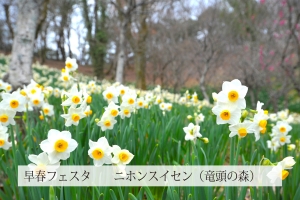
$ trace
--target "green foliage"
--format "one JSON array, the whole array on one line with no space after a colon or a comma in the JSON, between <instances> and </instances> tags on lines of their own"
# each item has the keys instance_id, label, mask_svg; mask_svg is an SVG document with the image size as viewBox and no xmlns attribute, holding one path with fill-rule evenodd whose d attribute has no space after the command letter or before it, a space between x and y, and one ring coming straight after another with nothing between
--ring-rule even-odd
<instances>
[{"instance_id":1,"label":"green foliage","mask_svg":"<svg viewBox=\"0 0 300 200\"><path fill-rule=\"evenodd\" d=\"M263 135L259 142L254 142L254 136L250 135L240 141L237 146L237 138L229 138L228 125L216 125L215 118L209 107L203 107L201 111L205 116L205 120L201 125L201 134L209 139L209 143L205 144L199 141L194 145L189 141L185 141L183 129L189 122L185 116L194 114L196 108L175 104L171 112L162 113L158 106L153 106L150 110L142 109L131 117L123 120L117 117L118 122L112 130L104 132L95 124L94 119L102 114L102 110L107 104L101 94L92 96L95 100L91 105L94 115L81 120L78 126L65 127L63 118L59 116L62 112L60 106L55 107L55 117L48 118L48 122L40 121L37 116L29 112L27 116L25 132L21 132L17 126L10 128L11 137L16 132L17 144L7 151L0 149L0 168L9 178L4 180L3 185L4 190L0 190L0 198L5 199L12 197L16 199L80 199L85 198L96 199L195 199L200 196L204 199L224 199L235 198L244 199L248 188L196 187L81 187L45 187L41 188L35 187L18 187L16 178L17 166L29 164L28 155L42 153L39 143L47 138L48 131L52 128L60 130L69 130L79 144L76 150L71 153L71 158L61 163L63 165L94 165L87 153L89 139L96 141L99 137L106 136L110 145L117 144L122 148L127 149L135 155L130 165L226 165L230 164L258 165L263 155L269 158L274 162L278 161L287 156L294 156L297 163L288 178L284 181L283 192L269 188L251 188L251 198L258 199L260 195L264 199L276 199L280 198L289 199L299 196L298 174L300 169L300 160L295 151L290 152L283 148L276 153L270 151L266 146L266 141L269 140L269 135ZM294 125L291 133L293 142L300 136L300 125ZM48 103L59 106L61 100L51 96ZM267 126L270 133L271 126ZM14 137L10 138L14 143ZM238 148L239 153L235 153Z\"/></svg>"},{"instance_id":2,"label":"green foliage","mask_svg":"<svg viewBox=\"0 0 300 200\"><path fill-rule=\"evenodd\" d=\"M271 123L267 127L267 134L263 135L259 141L255 142L254 136L250 134L238 142L237 136L230 139L228 125L216 125L216 117L212 113L210 107L202 107L201 112L205 117L205 121L201 123L201 134L209 140L208 145L199 140L194 144L189 141L185 141L183 129L190 122L186 117L195 113L199 113L198 108L192 106L188 107L174 103L172 110L164 115L157 105L153 105L150 109L141 109L130 117L123 120L117 116L118 122L112 130L103 132L95 123L95 118L99 118L107 104L102 94L94 94L91 106L94 115L81 120L78 126L65 127L64 120L60 115L62 114L61 99L53 96L48 97L48 102L55 106L55 115L42 122L35 113L29 112L25 114L23 130L16 126L9 126L10 139L13 145L10 149L6 151L0 148L0 180L3 186L0 192L0 199L42 199L46 200L59 199L108 199L171 199L245 199L245 195L251 195L250 199L300 199L300 190L299 179L300 167L299 146L300 128L300 124L293 124L290 134L292 143L297 143L297 148L293 151L287 151L286 145L277 152L272 152L266 145L266 141L270 139ZM258 165L263 155L273 162L277 162L288 156L293 156L297 162L287 179L283 181L283 188L261 187L169 187L18 187L17 180L17 165L29 165L28 155L42 153L39 144L47 138L47 134L50 129L67 130L71 132L73 137L78 143L77 149L73 152L68 160L61 162L62 165L93 165L93 161L88 157L88 139L95 141L104 135L108 140L110 145L117 144L123 149L127 149L135 155L130 165L227 165L231 164L246 165ZM184 88L182 94L188 89L190 93L196 92L201 100L201 94L198 87ZM270 97L264 91L257 95L263 103ZM290 99L297 101L296 95L291 94ZM43 73L42 69L37 69L36 73ZM208 94L216 90L208 88Z\"/></svg>"},{"instance_id":3,"label":"green foliage","mask_svg":"<svg viewBox=\"0 0 300 200\"><path fill-rule=\"evenodd\" d=\"M7 64L5 59L1 58L0 59L0 64L5 65Z\"/></svg>"}]
</instances>

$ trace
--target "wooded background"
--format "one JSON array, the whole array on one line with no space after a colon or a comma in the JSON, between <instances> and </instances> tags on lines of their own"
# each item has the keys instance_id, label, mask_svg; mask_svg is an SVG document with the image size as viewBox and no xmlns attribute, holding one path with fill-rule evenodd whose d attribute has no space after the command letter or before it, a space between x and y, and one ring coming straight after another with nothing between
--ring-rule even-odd
<instances>
[{"instance_id":1,"label":"wooded background","mask_svg":"<svg viewBox=\"0 0 300 200\"><path fill-rule=\"evenodd\" d=\"M268 104L272 104L276 110L278 98L287 98L292 94L300 97L300 2L296 0L213 0L209 1L193 0L18 0L0 0L0 51L7 53L12 53L12 60L10 64L10 70L4 79L16 86L24 84L31 78L30 68L33 58L38 59L42 64L49 60L59 60L63 62L69 57L76 58L79 64L87 67L92 65L94 74L99 80L105 78L125 83L133 79L138 88L146 89L147 86L159 84L164 88L177 92L184 87L197 86L205 99L210 99L210 88L238 77L248 87L253 108L261 93L268 94Z\"/></svg>"}]
</instances>

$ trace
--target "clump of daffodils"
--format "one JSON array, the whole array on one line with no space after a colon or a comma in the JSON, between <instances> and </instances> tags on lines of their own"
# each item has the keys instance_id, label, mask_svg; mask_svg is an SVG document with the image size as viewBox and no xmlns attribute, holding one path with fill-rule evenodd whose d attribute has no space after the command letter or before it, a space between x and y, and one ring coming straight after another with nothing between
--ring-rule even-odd
<instances>
[{"instance_id":1,"label":"clump of daffodils","mask_svg":"<svg viewBox=\"0 0 300 200\"><path fill-rule=\"evenodd\" d=\"M290 172L286 170L288 170L292 169L292 168L295 164L296 163L293 157L290 156L285 158L284 159L276 164L277 163L271 163L268 159L264 159L268 162L263 162L268 164L269 165L274 166L272 170L267 175L267 176L271 181L271 183L273 183L279 178L282 180L286 179L288 177L289 173Z\"/></svg>"},{"instance_id":2,"label":"clump of daffodils","mask_svg":"<svg viewBox=\"0 0 300 200\"><path fill-rule=\"evenodd\" d=\"M134 155L127 150L126 149L122 149L117 145L110 146L106 138L104 137L100 137L97 142L95 142L91 140L89 140L89 145L90 149L88 150L88 154L93 160L95 166L101 166L104 164L112 164L116 165L124 170L126 165L130 163L134 156Z\"/></svg>"},{"instance_id":3,"label":"clump of daffodils","mask_svg":"<svg viewBox=\"0 0 300 200\"><path fill-rule=\"evenodd\" d=\"M271 113L270 116L270 120L274 122L279 121L284 121L288 123L293 123L295 120L293 116L293 114L292 116L288 109L283 109L285 110L282 110L276 113Z\"/></svg>"},{"instance_id":4,"label":"clump of daffodils","mask_svg":"<svg viewBox=\"0 0 300 200\"><path fill-rule=\"evenodd\" d=\"M102 131L109 130L113 129L114 126L117 122L115 118L119 115L120 115L120 106L116 104L119 100L118 99L119 95L122 94L125 96L128 94L125 94L125 89L118 92L117 88L116 88L112 86L110 87L108 87L103 93L104 98L109 102L108 108L107 106L105 109L105 111L102 116L100 120L97 124L97 125L101 127ZM132 110L130 106L129 105L127 110L126 108L126 112L127 116L131 113Z\"/></svg>"},{"instance_id":5,"label":"clump of daffodils","mask_svg":"<svg viewBox=\"0 0 300 200\"><path fill-rule=\"evenodd\" d=\"M69 57L68 56L65 62L65 68L62 69L61 74L61 79L63 82L70 83L71 80L75 80L72 75L74 71L76 71L78 67L78 63L77 65L76 59L72 59Z\"/></svg>"},{"instance_id":6,"label":"clump of daffodils","mask_svg":"<svg viewBox=\"0 0 300 200\"><path fill-rule=\"evenodd\" d=\"M122 119L131 117L132 113L136 113L141 109L149 108L150 100L149 96L141 96L141 92L119 84L120 83L116 83L116 84L106 87L102 94L104 99L108 102L108 106L106 107L104 112L99 120L97 120L97 125L100 126L102 131L109 130L113 129L114 126L117 122L117 116L120 116ZM164 110L169 110L173 109L171 104L164 104Z\"/></svg>"},{"instance_id":7,"label":"clump of daffodils","mask_svg":"<svg viewBox=\"0 0 300 200\"><path fill-rule=\"evenodd\" d=\"M292 127L285 121L277 121L276 125L272 128L271 140L269 140L267 141L268 147L269 148L274 151L276 151L279 147L290 143L291 136L287 134L291 131Z\"/></svg>"},{"instance_id":8,"label":"clump of daffodils","mask_svg":"<svg viewBox=\"0 0 300 200\"><path fill-rule=\"evenodd\" d=\"M215 102L215 106L212 108L212 112L216 115L217 119L217 124L229 124L230 133L229 137L232 137L236 135L240 138L246 137L247 134L255 133L254 134L256 141L260 139L260 134L265 134L267 126L268 113L261 108L264 104L258 101L254 116L251 118L248 117L248 112L244 109L246 109L246 104L245 97L249 88L243 85L236 79L230 82L225 81L222 86L222 91L213 94Z\"/></svg>"},{"instance_id":9,"label":"clump of daffodils","mask_svg":"<svg viewBox=\"0 0 300 200\"><path fill-rule=\"evenodd\" d=\"M19 89L11 93L7 92L1 92L2 101L0 103L0 124L4 126L15 125L15 121L14 119L18 111L19 112L24 112L36 110L41 110L41 115L44 119L44 115L51 116L53 115L53 106L47 103L45 99L47 99L45 95L50 95L52 89L48 87L46 91L44 88L33 80L31 80L31 83L23 87L23 89Z\"/></svg>"},{"instance_id":10,"label":"clump of daffodils","mask_svg":"<svg viewBox=\"0 0 300 200\"><path fill-rule=\"evenodd\" d=\"M68 90L61 93L61 96L63 101L61 105L63 106L64 114L60 115L65 119L65 124L67 127L73 125L77 126L79 124L80 120L91 115L93 113L89 105L92 101L91 93L94 93L97 88L95 81L89 81L88 85L81 83L75 84ZM71 80L76 80L71 75L78 69L78 64L76 63L76 59L72 59L68 57L65 63L65 67L62 71L62 81L68 82Z\"/></svg>"},{"instance_id":11,"label":"clump of daffodils","mask_svg":"<svg viewBox=\"0 0 300 200\"><path fill-rule=\"evenodd\" d=\"M28 112L35 110L40 110L40 114L39 118L44 120L45 116L53 116L54 114L53 106L47 103L47 98L52 94L53 88L48 87L44 91L44 87L38 84L33 80L31 80L30 84L19 89L11 93L11 87L5 91L1 93L1 97L2 101L0 103L0 148L7 150L13 145L8 140L9 135L7 134L7 130L8 130L7 126L16 124L15 120L17 113ZM0 84L3 87L4 82L0 82ZM26 119L25 114L23 119Z\"/></svg>"},{"instance_id":12,"label":"clump of daffodils","mask_svg":"<svg viewBox=\"0 0 300 200\"><path fill-rule=\"evenodd\" d=\"M61 115L65 120L65 125L68 126L74 125L76 126L78 125L80 120L92 114L91 108L87 106L93 101L91 97L84 88L79 90L76 84L72 86L72 87L68 92L64 92L63 95L63 100L64 100L61 105L63 106L65 112L66 113Z\"/></svg>"},{"instance_id":13,"label":"clump of daffodils","mask_svg":"<svg viewBox=\"0 0 300 200\"><path fill-rule=\"evenodd\" d=\"M176 99L175 102L186 106L189 107L194 106L200 108L204 106L209 107L211 107L211 105L208 101L204 99L205 100L199 100L198 95L195 91L192 95L188 90L181 96L179 96L175 94L169 96L173 98L172 100L170 97L170 101L173 102L174 102L174 99Z\"/></svg>"},{"instance_id":14,"label":"clump of daffodils","mask_svg":"<svg viewBox=\"0 0 300 200\"><path fill-rule=\"evenodd\" d=\"M243 86L239 80L236 79L230 82L226 81L225 81L222 86L222 91L217 94L217 98L218 100L216 104L213 108L212 111L217 117L217 124L225 124L227 123L232 125L237 124L239 123L241 116L241 110L246 108L246 104L245 97L248 90L247 86Z\"/></svg>"},{"instance_id":15,"label":"clump of daffodils","mask_svg":"<svg viewBox=\"0 0 300 200\"><path fill-rule=\"evenodd\" d=\"M196 122L194 123L198 125L203 122L204 122L205 117L202 113L196 114L198 113L194 113L193 117L192 115L188 115L186 118L190 121L194 121L193 120Z\"/></svg>"}]
</instances>

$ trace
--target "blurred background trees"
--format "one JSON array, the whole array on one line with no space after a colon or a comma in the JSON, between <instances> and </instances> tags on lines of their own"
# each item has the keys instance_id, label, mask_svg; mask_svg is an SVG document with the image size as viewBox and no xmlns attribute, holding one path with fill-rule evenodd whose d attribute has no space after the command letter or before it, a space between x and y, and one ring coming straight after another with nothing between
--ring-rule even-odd
<instances>
[{"instance_id":1,"label":"blurred background trees","mask_svg":"<svg viewBox=\"0 0 300 200\"><path fill-rule=\"evenodd\" d=\"M189 0L45 0L39 6L40 13L35 32L34 55L42 64L48 60L58 60L63 62L68 56L76 58L81 65L93 67L94 75L100 80L104 78L124 83L129 82L134 82L136 86L143 89L158 84L175 92L187 87L195 86L205 99L211 99L211 89L220 84L225 80L239 79L249 87L250 102L254 105L264 95L268 97L267 105L272 105L275 109L279 99L300 95L300 2L296 0L213 0L207 1ZM17 0L1 0L0 11L0 51L10 54L17 29L17 20L20 13Z\"/></svg>"}]
</instances>

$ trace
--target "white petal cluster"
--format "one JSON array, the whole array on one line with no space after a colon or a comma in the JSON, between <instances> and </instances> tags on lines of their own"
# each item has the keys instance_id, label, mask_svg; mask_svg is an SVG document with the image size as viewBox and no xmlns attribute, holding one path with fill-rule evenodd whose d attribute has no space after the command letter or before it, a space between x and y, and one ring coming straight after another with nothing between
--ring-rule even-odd
<instances>
[{"instance_id":1,"label":"white petal cluster","mask_svg":"<svg viewBox=\"0 0 300 200\"><path fill-rule=\"evenodd\" d=\"M7 133L8 129L7 127L0 125L0 148L5 149L3 150L8 150L12 145L12 143L8 141L9 134Z\"/></svg>"},{"instance_id":2,"label":"white petal cluster","mask_svg":"<svg viewBox=\"0 0 300 200\"><path fill-rule=\"evenodd\" d=\"M28 165L29 169L35 172L34 176L39 176L39 181L42 182L46 182L46 181L54 179L55 180L57 176L53 177L53 173L47 173L50 172L56 172L56 169L58 169L60 165L60 163L59 161L55 163L51 163L49 159L48 154L45 152L43 152L38 155L30 154L28 157L29 161L33 162L29 164Z\"/></svg>"},{"instance_id":3,"label":"white petal cluster","mask_svg":"<svg viewBox=\"0 0 300 200\"><path fill-rule=\"evenodd\" d=\"M295 164L296 163L293 157L290 156L285 158L282 161L278 162L276 166L273 167L271 171L267 174L268 179L269 178L271 183L273 183L278 179L284 180L289 174L290 173L286 170L288 169L292 169L292 168Z\"/></svg>"},{"instance_id":4,"label":"white petal cluster","mask_svg":"<svg viewBox=\"0 0 300 200\"><path fill-rule=\"evenodd\" d=\"M247 86L243 86L239 80L236 79L232 81L231 82L225 81L222 86L222 91L217 94L215 98L217 99L216 104L213 108L212 111L217 117L217 124L231 124L231 125L239 123L239 122L241 115L241 109L245 109L246 108L246 104L245 97L248 90Z\"/></svg>"},{"instance_id":5,"label":"white petal cluster","mask_svg":"<svg viewBox=\"0 0 300 200\"><path fill-rule=\"evenodd\" d=\"M184 131L186 135L185 136L185 140L191 140L195 142L198 139L196 138L200 138L203 136L200 133L200 127L199 125L195 125L192 123L191 122L188 126L183 128Z\"/></svg>"},{"instance_id":6,"label":"white petal cluster","mask_svg":"<svg viewBox=\"0 0 300 200\"><path fill-rule=\"evenodd\" d=\"M97 142L93 142L92 140L89 141L89 145L90 149L88 150L88 154L93 160L95 166L101 166L104 164L112 164L116 165L120 167L124 170L126 165L130 163L134 156L134 155L127 150L126 149L122 149L117 145L110 146L106 138L104 137L100 137ZM112 156L113 153L113 158Z\"/></svg>"},{"instance_id":7,"label":"white petal cluster","mask_svg":"<svg viewBox=\"0 0 300 200\"><path fill-rule=\"evenodd\" d=\"M61 117L65 118L65 126L69 126L73 125L78 126L80 120L92 114L92 111L88 105L92 101L92 97L88 94L85 87L84 86L79 90L77 85L75 83L68 92L63 92L63 98L64 100L61 105L64 107L68 107L68 109L66 113L61 115Z\"/></svg>"},{"instance_id":8,"label":"white petal cluster","mask_svg":"<svg viewBox=\"0 0 300 200\"><path fill-rule=\"evenodd\" d=\"M260 135L263 134L265 134L266 131L267 121L269 118L268 116L262 108L262 107L264 104L259 101L257 103L257 108L256 112L258 112L254 115L253 122L253 126L252 126L255 136L257 142L260 138Z\"/></svg>"},{"instance_id":9,"label":"white petal cluster","mask_svg":"<svg viewBox=\"0 0 300 200\"><path fill-rule=\"evenodd\" d=\"M48 154L49 160L51 164L56 163L60 160L65 160L69 158L70 157L70 153L76 149L78 145L78 143L73 139L72 138L71 133L68 131L59 131L54 129L50 129L48 133L48 139L45 140L41 142L40 146L42 150Z\"/></svg>"},{"instance_id":10,"label":"white petal cluster","mask_svg":"<svg viewBox=\"0 0 300 200\"><path fill-rule=\"evenodd\" d=\"M277 151L278 148L286 144L289 144L291 141L290 142L291 136L287 134L292 130L292 127L285 121L277 121L276 125L272 128L271 140L269 140L267 141L268 147L269 148L274 151Z\"/></svg>"}]
</instances>

